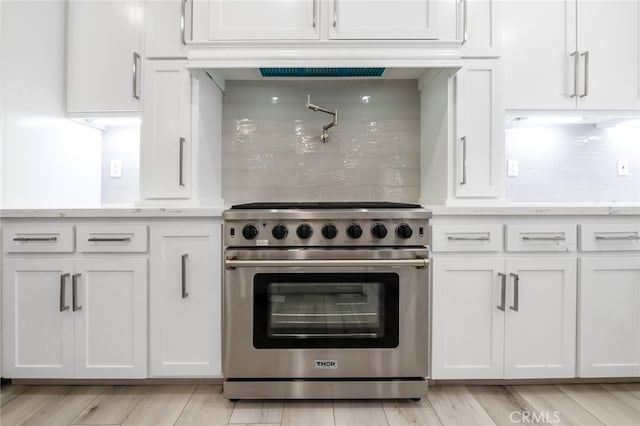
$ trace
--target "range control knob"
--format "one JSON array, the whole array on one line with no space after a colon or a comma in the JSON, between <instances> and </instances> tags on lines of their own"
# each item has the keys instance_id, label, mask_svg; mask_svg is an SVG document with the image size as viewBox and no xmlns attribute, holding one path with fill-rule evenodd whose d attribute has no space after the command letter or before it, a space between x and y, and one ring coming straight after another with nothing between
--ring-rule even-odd
<instances>
[{"instance_id":1,"label":"range control knob","mask_svg":"<svg viewBox=\"0 0 640 426\"><path fill-rule=\"evenodd\" d=\"M371 230L372 235L376 238L379 239L385 238L388 232L387 229L384 224L378 223L373 226Z\"/></svg>"},{"instance_id":2,"label":"range control knob","mask_svg":"<svg viewBox=\"0 0 640 426\"><path fill-rule=\"evenodd\" d=\"M244 238L248 240L252 240L256 238L258 234L258 230L256 226L252 224L249 224L245 225L242 231L242 234Z\"/></svg>"},{"instance_id":3,"label":"range control knob","mask_svg":"<svg viewBox=\"0 0 640 426\"><path fill-rule=\"evenodd\" d=\"M272 230L272 236L278 240L284 239L288 234L288 230L286 226L282 224L277 224Z\"/></svg>"},{"instance_id":4,"label":"range control knob","mask_svg":"<svg viewBox=\"0 0 640 426\"><path fill-rule=\"evenodd\" d=\"M296 233L297 235L300 239L307 239L311 237L313 233L313 230L309 224L302 224L297 227Z\"/></svg>"},{"instance_id":5,"label":"range control knob","mask_svg":"<svg viewBox=\"0 0 640 426\"><path fill-rule=\"evenodd\" d=\"M411 237L413 233L413 232L411 228L408 224L401 223L396 229L396 233L399 238L403 239L407 239Z\"/></svg>"},{"instance_id":6,"label":"range control knob","mask_svg":"<svg viewBox=\"0 0 640 426\"><path fill-rule=\"evenodd\" d=\"M352 225L349 225L346 232L349 237L353 239L359 239L362 234L362 229L359 225L355 224L350 224Z\"/></svg>"},{"instance_id":7,"label":"range control knob","mask_svg":"<svg viewBox=\"0 0 640 426\"><path fill-rule=\"evenodd\" d=\"M335 225L331 224L326 224L322 229L322 235L327 239L332 239L336 237L338 232L338 231Z\"/></svg>"}]
</instances>

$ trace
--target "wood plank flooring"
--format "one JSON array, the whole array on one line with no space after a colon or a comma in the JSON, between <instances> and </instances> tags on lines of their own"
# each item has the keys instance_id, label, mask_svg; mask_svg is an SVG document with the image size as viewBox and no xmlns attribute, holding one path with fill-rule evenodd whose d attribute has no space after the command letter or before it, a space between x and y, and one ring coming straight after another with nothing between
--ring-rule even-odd
<instances>
[{"instance_id":1,"label":"wood plank flooring","mask_svg":"<svg viewBox=\"0 0 640 426\"><path fill-rule=\"evenodd\" d=\"M629 426L640 425L640 383L618 384L530 385L507 386L451 385L430 387L428 398L416 402L407 400L263 401L241 401L233 403L223 398L221 385L85 386L38 386L8 385L0 389L0 426L27 425L65 426L112 425L154 426L159 425L196 426L200 425L217 426L265 425L272 426L325 426L478 425L546 424L551 425L596 425Z\"/></svg>"}]
</instances>

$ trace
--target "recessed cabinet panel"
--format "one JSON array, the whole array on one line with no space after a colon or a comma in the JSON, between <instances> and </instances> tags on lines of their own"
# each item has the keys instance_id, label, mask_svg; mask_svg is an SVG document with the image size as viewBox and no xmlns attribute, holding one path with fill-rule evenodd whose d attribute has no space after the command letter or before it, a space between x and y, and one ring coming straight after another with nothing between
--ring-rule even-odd
<instances>
[{"instance_id":1,"label":"recessed cabinet panel","mask_svg":"<svg viewBox=\"0 0 640 426\"><path fill-rule=\"evenodd\" d=\"M497 379L503 377L503 354L504 312L496 308L500 303L501 291L498 273L503 269L504 263L501 259L479 258L439 258L433 260L433 300L438 302L433 303L433 342L432 379Z\"/></svg>"},{"instance_id":2,"label":"recessed cabinet panel","mask_svg":"<svg viewBox=\"0 0 640 426\"><path fill-rule=\"evenodd\" d=\"M32 260L12 259L3 261L2 290L2 300L3 376L13 378L70 378L74 376L73 325L73 316L70 308L72 296L70 272L73 268L73 261L62 259L39 259L36 263Z\"/></svg>"},{"instance_id":3,"label":"recessed cabinet panel","mask_svg":"<svg viewBox=\"0 0 640 426\"><path fill-rule=\"evenodd\" d=\"M141 152L141 196L145 199L180 198L189 198L191 191L191 75L185 67L186 61L145 61L145 87L146 95L143 101L143 110Z\"/></svg>"},{"instance_id":4,"label":"recessed cabinet panel","mask_svg":"<svg viewBox=\"0 0 640 426\"><path fill-rule=\"evenodd\" d=\"M147 373L147 259L127 259L111 260L77 260L76 272L72 277L72 283L75 287L76 296L71 308L76 312L75 332L76 348L76 377L145 378Z\"/></svg>"},{"instance_id":5,"label":"recessed cabinet panel","mask_svg":"<svg viewBox=\"0 0 640 426\"><path fill-rule=\"evenodd\" d=\"M291 39L314 39L319 37L319 0L268 0L264 1L254 0L239 1L229 0L209 0L209 40L246 40Z\"/></svg>"},{"instance_id":6,"label":"recessed cabinet panel","mask_svg":"<svg viewBox=\"0 0 640 426\"><path fill-rule=\"evenodd\" d=\"M199 226L171 227L156 227L152 228L150 311L150 373L152 377L190 376L209 377L221 375L221 303L220 298L221 288L220 253L221 241L220 224L204 224Z\"/></svg>"},{"instance_id":7,"label":"recessed cabinet panel","mask_svg":"<svg viewBox=\"0 0 640 426\"><path fill-rule=\"evenodd\" d=\"M575 377L576 331L576 258L556 259L535 259L510 259L506 261L506 270L508 274L505 343L505 378L526 378Z\"/></svg>"},{"instance_id":8,"label":"recessed cabinet panel","mask_svg":"<svg viewBox=\"0 0 640 426\"><path fill-rule=\"evenodd\" d=\"M439 35L436 27L438 2L433 0L401 0L397 1L379 0L368 1L354 0L333 0L331 4L330 19L330 38L335 39L438 39Z\"/></svg>"},{"instance_id":9,"label":"recessed cabinet panel","mask_svg":"<svg viewBox=\"0 0 640 426\"><path fill-rule=\"evenodd\" d=\"M626 258L581 258L581 273L579 333L579 377L640 377L640 257L628 257Z\"/></svg>"},{"instance_id":10,"label":"recessed cabinet panel","mask_svg":"<svg viewBox=\"0 0 640 426\"><path fill-rule=\"evenodd\" d=\"M485 60L481 61L466 61L464 67L456 74L455 81L456 136L455 141L455 197L496 197L500 195L500 182L503 160L502 151L504 134L498 77L499 71L499 61Z\"/></svg>"},{"instance_id":11,"label":"recessed cabinet panel","mask_svg":"<svg viewBox=\"0 0 640 426\"><path fill-rule=\"evenodd\" d=\"M142 13L143 5L141 0L124 0L122 1L69 1L67 5L68 10L67 59L67 110L71 113L124 112L140 112L140 59L133 54L141 55L142 40Z\"/></svg>"}]
</instances>

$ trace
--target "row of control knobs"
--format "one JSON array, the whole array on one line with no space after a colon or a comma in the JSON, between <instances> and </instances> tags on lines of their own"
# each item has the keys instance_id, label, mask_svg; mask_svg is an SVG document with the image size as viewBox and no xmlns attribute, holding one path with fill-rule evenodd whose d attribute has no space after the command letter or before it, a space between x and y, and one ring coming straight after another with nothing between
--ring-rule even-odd
<instances>
[{"instance_id":1,"label":"row of control knobs","mask_svg":"<svg viewBox=\"0 0 640 426\"><path fill-rule=\"evenodd\" d=\"M309 224L303 223L298 226L296 230L296 235L301 239L309 239L313 234L313 229ZM384 238L388 235L388 230L384 224L378 223L371 228L371 233L373 237L380 239ZM248 240L255 239L258 235L258 230L256 226L252 224L244 225L242 232L243 237ZM413 232L409 225L403 223L396 227L396 235L402 239L407 239L411 237ZM272 230L272 234L275 239L280 240L286 238L288 234L288 230L286 226L282 224L277 224ZM363 233L361 226L357 224L352 224L347 227L346 232L347 236L353 239L357 239L361 237ZM336 237L338 233L337 227L332 224L326 224L321 231L323 237L327 239L332 239Z\"/></svg>"}]
</instances>

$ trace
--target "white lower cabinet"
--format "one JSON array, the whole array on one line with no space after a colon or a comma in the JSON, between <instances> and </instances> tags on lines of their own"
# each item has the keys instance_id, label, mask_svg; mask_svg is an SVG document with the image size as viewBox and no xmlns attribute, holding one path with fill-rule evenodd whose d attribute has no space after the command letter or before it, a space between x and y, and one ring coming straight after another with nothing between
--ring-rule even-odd
<instances>
[{"instance_id":1,"label":"white lower cabinet","mask_svg":"<svg viewBox=\"0 0 640 426\"><path fill-rule=\"evenodd\" d=\"M11 378L145 378L147 370L147 261L142 258L94 259L45 258L12 258L4 261L2 290L3 376Z\"/></svg>"},{"instance_id":2,"label":"white lower cabinet","mask_svg":"<svg viewBox=\"0 0 640 426\"><path fill-rule=\"evenodd\" d=\"M213 223L180 225L172 224L153 226L151 232L150 328L150 376L155 377L221 377L221 251L221 225Z\"/></svg>"},{"instance_id":3,"label":"white lower cabinet","mask_svg":"<svg viewBox=\"0 0 640 426\"><path fill-rule=\"evenodd\" d=\"M432 379L562 378L575 376L576 292L576 258L527 258L477 257L448 257L433 259L433 340Z\"/></svg>"},{"instance_id":4,"label":"white lower cabinet","mask_svg":"<svg viewBox=\"0 0 640 426\"><path fill-rule=\"evenodd\" d=\"M578 377L640 377L640 257L635 257L620 257L582 258L580 262L581 284L580 293L579 366Z\"/></svg>"}]
</instances>

